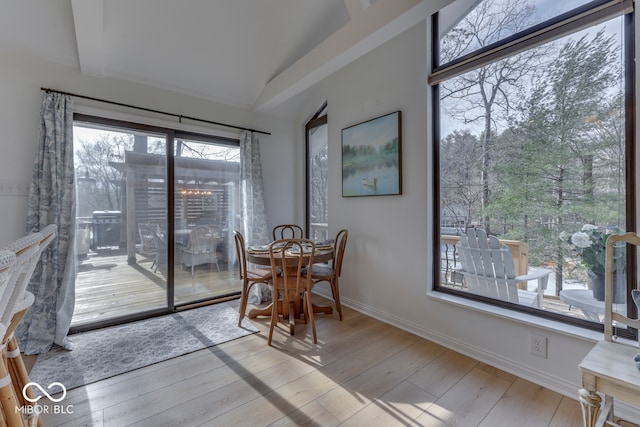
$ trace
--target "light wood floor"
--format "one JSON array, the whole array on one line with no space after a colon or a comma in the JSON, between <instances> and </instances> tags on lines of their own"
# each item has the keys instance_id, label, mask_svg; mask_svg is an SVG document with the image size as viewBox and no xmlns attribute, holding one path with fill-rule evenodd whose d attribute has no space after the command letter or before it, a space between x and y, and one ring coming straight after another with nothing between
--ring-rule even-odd
<instances>
[{"instance_id":1,"label":"light wood floor","mask_svg":"<svg viewBox=\"0 0 640 427\"><path fill-rule=\"evenodd\" d=\"M63 403L72 406L73 414L43 415L45 426L199 426L393 426L398 425L435 426L454 425L477 426L551 426L566 427L582 425L580 407L576 400L566 397L349 309L345 308L343 323L335 316L317 316L318 344L313 345L308 325L297 323L295 336L291 338L282 326L274 334L274 347L267 347L268 319L262 319L252 322L260 329L259 333L69 391Z\"/></svg>"}]
</instances>

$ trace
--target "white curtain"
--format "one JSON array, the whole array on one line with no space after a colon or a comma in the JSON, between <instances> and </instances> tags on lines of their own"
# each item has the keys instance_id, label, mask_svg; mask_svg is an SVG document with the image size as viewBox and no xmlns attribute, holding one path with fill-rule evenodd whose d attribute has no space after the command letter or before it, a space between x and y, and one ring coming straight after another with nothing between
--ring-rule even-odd
<instances>
[{"instance_id":1,"label":"white curtain","mask_svg":"<svg viewBox=\"0 0 640 427\"><path fill-rule=\"evenodd\" d=\"M267 244L269 241L269 231L267 227L266 209L264 199L264 187L263 183L260 159L259 141L257 133L245 131L240 134L240 162L241 204L242 232L248 245L256 245Z\"/></svg>"},{"instance_id":2,"label":"white curtain","mask_svg":"<svg viewBox=\"0 0 640 427\"><path fill-rule=\"evenodd\" d=\"M267 227L267 221L264 197L264 188L262 176L258 133L243 131L240 136L240 189L241 231L247 245L260 245L267 244L270 239L270 232ZM248 299L249 303L258 303L269 298L267 294L268 288L260 286L254 286Z\"/></svg>"},{"instance_id":3,"label":"white curtain","mask_svg":"<svg viewBox=\"0 0 640 427\"><path fill-rule=\"evenodd\" d=\"M25 354L38 354L47 352L54 343L71 350L72 344L67 337L74 308L75 288L75 263L74 250L75 228L75 200L73 146L73 102L69 96L57 93L45 93L43 99L37 155L34 164L28 204L26 233L37 232L49 224L56 224L58 228L58 235L44 252L28 286L28 290L34 294L35 301L18 327L16 335Z\"/></svg>"}]
</instances>

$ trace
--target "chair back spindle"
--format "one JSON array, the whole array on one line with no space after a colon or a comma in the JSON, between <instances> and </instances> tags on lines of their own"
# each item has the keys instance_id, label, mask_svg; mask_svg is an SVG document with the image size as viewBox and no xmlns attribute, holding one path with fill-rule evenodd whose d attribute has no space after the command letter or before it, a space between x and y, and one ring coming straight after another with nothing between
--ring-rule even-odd
<instances>
[{"instance_id":1,"label":"chair back spindle","mask_svg":"<svg viewBox=\"0 0 640 427\"><path fill-rule=\"evenodd\" d=\"M304 238L304 234L303 229L299 225L293 224L281 224L273 228L272 233L273 240L292 239L300 239Z\"/></svg>"}]
</instances>

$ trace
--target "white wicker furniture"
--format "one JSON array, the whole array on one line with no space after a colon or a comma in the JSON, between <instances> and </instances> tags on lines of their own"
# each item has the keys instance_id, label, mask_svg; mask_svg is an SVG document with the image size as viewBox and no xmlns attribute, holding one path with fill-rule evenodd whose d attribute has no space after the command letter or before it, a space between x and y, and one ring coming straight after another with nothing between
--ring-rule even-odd
<instances>
[{"instance_id":1,"label":"white wicker furniture","mask_svg":"<svg viewBox=\"0 0 640 427\"><path fill-rule=\"evenodd\" d=\"M215 264L218 271L220 271L218 262L219 256L217 250L218 246L222 241L222 235L221 231L218 227L201 225L193 228L190 233L189 238L189 242L185 248L179 248L178 253L179 262L183 265L191 268L192 278L194 275L194 270L195 266L206 264Z\"/></svg>"}]
</instances>

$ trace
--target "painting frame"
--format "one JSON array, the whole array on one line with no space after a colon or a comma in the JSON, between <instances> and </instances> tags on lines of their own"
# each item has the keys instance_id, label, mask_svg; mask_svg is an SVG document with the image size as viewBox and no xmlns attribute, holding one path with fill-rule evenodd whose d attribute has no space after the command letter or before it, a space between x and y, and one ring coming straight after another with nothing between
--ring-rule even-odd
<instances>
[{"instance_id":1,"label":"painting frame","mask_svg":"<svg viewBox=\"0 0 640 427\"><path fill-rule=\"evenodd\" d=\"M389 195L402 195L402 111L398 110L353 125L342 129L341 134L342 162L342 197L384 196Z\"/></svg>"}]
</instances>

